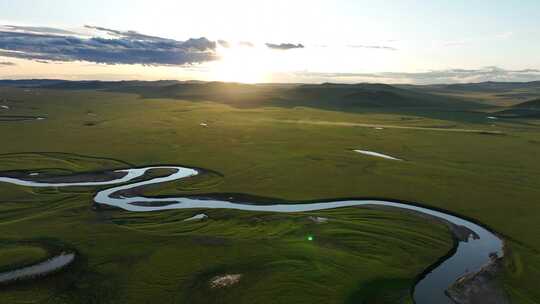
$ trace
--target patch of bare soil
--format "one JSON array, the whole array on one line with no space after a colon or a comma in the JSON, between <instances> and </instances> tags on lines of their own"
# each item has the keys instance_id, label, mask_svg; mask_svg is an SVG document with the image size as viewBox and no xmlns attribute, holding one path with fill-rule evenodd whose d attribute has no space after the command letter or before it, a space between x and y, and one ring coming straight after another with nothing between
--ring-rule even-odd
<instances>
[{"instance_id":1,"label":"patch of bare soil","mask_svg":"<svg viewBox=\"0 0 540 304\"><path fill-rule=\"evenodd\" d=\"M502 259L496 257L496 255L492 255L492 262L484 267L478 272L465 275L456 281L445 293L457 304L475 304L479 303L486 304L508 304L510 303L507 295L497 279L497 275L503 266L502 263Z\"/></svg>"},{"instance_id":2,"label":"patch of bare soil","mask_svg":"<svg viewBox=\"0 0 540 304\"><path fill-rule=\"evenodd\" d=\"M323 224L328 222L329 220L328 218L324 217L309 216L308 219L314 223L319 224Z\"/></svg>"},{"instance_id":3,"label":"patch of bare soil","mask_svg":"<svg viewBox=\"0 0 540 304\"><path fill-rule=\"evenodd\" d=\"M213 277L210 281L210 287L215 289L216 288L222 288L229 287L236 284L241 280L242 274L224 274L226 275L217 276Z\"/></svg>"},{"instance_id":4,"label":"patch of bare soil","mask_svg":"<svg viewBox=\"0 0 540 304\"><path fill-rule=\"evenodd\" d=\"M475 232L471 230L466 227L457 225L447 222L447 224L452 233L459 241L463 241L465 242L469 240L471 238L475 239L479 239L479 237Z\"/></svg>"}]
</instances>

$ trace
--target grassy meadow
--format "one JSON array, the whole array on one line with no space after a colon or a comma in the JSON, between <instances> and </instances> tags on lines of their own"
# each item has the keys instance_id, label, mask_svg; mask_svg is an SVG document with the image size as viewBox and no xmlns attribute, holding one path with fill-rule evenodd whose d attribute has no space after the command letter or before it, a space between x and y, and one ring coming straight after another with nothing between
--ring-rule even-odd
<instances>
[{"instance_id":1,"label":"grassy meadow","mask_svg":"<svg viewBox=\"0 0 540 304\"><path fill-rule=\"evenodd\" d=\"M88 90L55 90L0 87L0 103L8 105L10 110L0 110L0 115L40 116L46 120L26 121L0 121L0 171L23 170L63 174L67 173L160 164L174 164L206 168L216 172L180 182L146 188L145 195L239 193L290 200L311 200L346 197L387 198L416 202L448 210L479 221L502 235L508 245L505 269L499 278L514 303L540 303L540 292L537 287L540 270L540 123L536 120L514 119L486 119L486 112L403 108L352 108L349 112L342 109L273 106L239 107L216 102L159 98L141 98L137 94ZM452 239L446 225L398 211L352 208L297 214L256 213L227 210L186 210L144 213L92 208L92 196L97 189L79 187L36 189L0 183L0 270L42 259L46 248L62 244L77 251L79 260L63 272L39 280L0 286L0 303L258 303L411 303L410 291L418 275L452 248ZM210 288L207 281L216 275L235 273L244 275L239 284L221 291ZM400 158L401 162L357 154L352 149L371 150ZM181 221L203 211L210 219L200 222ZM315 224L308 216L328 217L329 223Z\"/></svg>"}]
</instances>

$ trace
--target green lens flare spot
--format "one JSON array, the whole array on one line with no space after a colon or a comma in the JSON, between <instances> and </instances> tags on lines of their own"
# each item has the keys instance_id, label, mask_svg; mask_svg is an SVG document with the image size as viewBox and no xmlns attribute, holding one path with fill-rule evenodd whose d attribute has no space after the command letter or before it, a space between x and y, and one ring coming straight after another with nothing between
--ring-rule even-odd
<instances>
[{"instance_id":1,"label":"green lens flare spot","mask_svg":"<svg viewBox=\"0 0 540 304\"><path fill-rule=\"evenodd\" d=\"M314 239L314 237L312 236L308 236L307 239L309 241L313 241Z\"/></svg>"}]
</instances>

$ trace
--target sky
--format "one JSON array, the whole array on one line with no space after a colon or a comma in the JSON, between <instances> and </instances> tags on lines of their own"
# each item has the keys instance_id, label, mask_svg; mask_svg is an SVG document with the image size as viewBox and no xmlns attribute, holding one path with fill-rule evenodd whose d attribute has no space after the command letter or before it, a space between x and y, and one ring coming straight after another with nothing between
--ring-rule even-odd
<instances>
[{"instance_id":1,"label":"sky","mask_svg":"<svg viewBox=\"0 0 540 304\"><path fill-rule=\"evenodd\" d=\"M353 83L358 82L411 83L420 84L492 81L540 81L540 0L499 1L396 0L392 1L336 0L252 1L234 0L223 1L109 0L0 0L0 78L44 78L118 80L148 80L167 79L248 82L302 82L306 83L335 82Z\"/></svg>"}]
</instances>

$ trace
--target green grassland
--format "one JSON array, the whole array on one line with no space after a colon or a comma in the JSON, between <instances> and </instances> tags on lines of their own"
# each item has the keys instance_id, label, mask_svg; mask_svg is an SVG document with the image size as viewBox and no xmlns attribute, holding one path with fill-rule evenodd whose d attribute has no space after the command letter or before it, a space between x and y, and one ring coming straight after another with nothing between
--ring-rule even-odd
<instances>
[{"instance_id":1,"label":"green grassland","mask_svg":"<svg viewBox=\"0 0 540 304\"><path fill-rule=\"evenodd\" d=\"M177 164L211 169L222 174L210 174L185 181L150 187L145 194L240 193L291 200L312 200L339 197L374 197L406 200L446 209L477 220L499 232L507 241L508 256L501 280L515 303L540 303L537 279L540 275L540 161L540 125L537 120L513 119L488 120L482 110L441 111L434 109L355 107L353 111L328 107L288 106L283 105L240 107L217 102L160 98L141 98L138 94L89 90L61 90L0 88L0 97L8 99L10 110L0 115L25 115L48 117L40 121L1 122L0 170L64 173L157 164ZM0 303L25 303L32 301L44 303L233 303L397 303L410 300L410 289L419 273L451 249L452 241L446 226L402 212L352 208L302 214L265 214L224 210L190 210L144 213L131 213L119 210L92 210L91 198L96 188L36 189L0 184L0 230L5 241L45 239L64 243L76 249L81 258L66 271L39 281L2 287ZM208 279L222 273L241 273L246 275L237 286L222 290L209 289ZM406 160L398 162L356 154L351 149L364 149L391 155ZM201 212L209 214L209 221L182 223L185 218ZM331 218L328 224L315 224L307 218L314 215ZM14 258L1 255L0 266ZM307 241L307 235L315 235L315 241ZM452 131L457 129L476 130L480 132ZM379 130L369 124L386 127Z\"/></svg>"},{"instance_id":2,"label":"green grassland","mask_svg":"<svg viewBox=\"0 0 540 304\"><path fill-rule=\"evenodd\" d=\"M17 268L21 266L30 265L45 259L47 257L47 253L45 249L35 246L23 245L0 245L0 269L8 270Z\"/></svg>"},{"instance_id":3,"label":"green grassland","mask_svg":"<svg viewBox=\"0 0 540 304\"><path fill-rule=\"evenodd\" d=\"M458 84L443 84L419 86L409 85L403 85L398 87L418 90L425 93L435 94L448 97L461 98L494 106L512 106L540 97L540 81L524 82L489 82Z\"/></svg>"}]
</instances>

